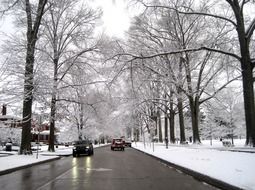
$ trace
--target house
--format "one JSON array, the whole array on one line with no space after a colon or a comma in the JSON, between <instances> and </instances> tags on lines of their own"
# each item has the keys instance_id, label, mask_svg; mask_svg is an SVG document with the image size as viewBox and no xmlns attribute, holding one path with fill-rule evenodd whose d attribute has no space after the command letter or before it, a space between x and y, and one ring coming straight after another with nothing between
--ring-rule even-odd
<instances>
[{"instance_id":1,"label":"house","mask_svg":"<svg viewBox=\"0 0 255 190\"><path fill-rule=\"evenodd\" d=\"M49 138L50 133L49 126L48 124L40 124L42 125L36 124L32 122L32 128L31 132L32 136L32 142L38 142L38 141L43 143L48 144ZM55 134L54 132L55 140L56 141L57 141L59 130L55 128Z\"/></svg>"},{"instance_id":2,"label":"house","mask_svg":"<svg viewBox=\"0 0 255 190\"><path fill-rule=\"evenodd\" d=\"M8 115L7 114L7 107L5 103L2 107L2 115L0 115L0 122L5 125L9 127L16 128L21 128L22 126L22 120L19 118L14 116Z\"/></svg>"},{"instance_id":3,"label":"house","mask_svg":"<svg viewBox=\"0 0 255 190\"><path fill-rule=\"evenodd\" d=\"M49 133L50 135L49 125L44 123L45 124L39 124L37 120L32 120L31 127L31 131L32 137L31 142L42 142L47 144L49 140ZM2 107L2 115L0 115L0 123L2 123L4 127L9 128L16 128L20 130L22 129L22 119L19 118L14 116L7 115L7 106L4 104ZM55 139L57 139L58 134L59 130L55 129ZM18 139L21 139L21 135L20 138Z\"/></svg>"}]
</instances>

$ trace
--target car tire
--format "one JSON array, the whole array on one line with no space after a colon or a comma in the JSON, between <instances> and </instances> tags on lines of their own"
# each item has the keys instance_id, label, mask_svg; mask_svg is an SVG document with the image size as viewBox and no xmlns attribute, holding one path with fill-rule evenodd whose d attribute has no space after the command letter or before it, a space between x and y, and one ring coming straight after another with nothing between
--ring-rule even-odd
<instances>
[{"instance_id":1,"label":"car tire","mask_svg":"<svg viewBox=\"0 0 255 190\"><path fill-rule=\"evenodd\" d=\"M76 154L73 153L73 157L76 157Z\"/></svg>"}]
</instances>

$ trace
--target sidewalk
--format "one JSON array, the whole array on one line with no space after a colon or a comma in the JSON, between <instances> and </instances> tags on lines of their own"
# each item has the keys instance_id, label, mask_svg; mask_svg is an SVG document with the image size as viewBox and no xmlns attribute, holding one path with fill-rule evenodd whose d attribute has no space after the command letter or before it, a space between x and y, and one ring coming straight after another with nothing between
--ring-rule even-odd
<instances>
[{"instance_id":1,"label":"sidewalk","mask_svg":"<svg viewBox=\"0 0 255 190\"><path fill-rule=\"evenodd\" d=\"M36 155L37 154L32 154L34 155L13 155L4 157L0 157L0 164L1 162L0 171L0 175L2 175L13 172L17 170L22 169L33 166L35 165L44 163L55 160L60 159L60 156L45 156L39 155L37 160Z\"/></svg>"},{"instance_id":2,"label":"sidewalk","mask_svg":"<svg viewBox=\"0 0 255 190\"><path fill-rule=\"evenodd\" d=\"M205 181L210 184L225 189L240 189L255 190L255 180L254 176L255 166L255 159L254 148L248 148L249 151L247 153L247 147L238 147L232 148L220 147L214 146L214 147L202 145L171 145L166 148L165 144L155 143L153 148L153 143L146 143L145 145L141 142L139 143L133 143L132 147L142 152L154 157L158 159L162 162L171 167L176 168L184 173L186 173L193 176L199 180Z\"/></svg>"},{"instance_id":3,"label":"sidewalk","mask_svg":"<svg viewBox=\"0 0 255 190\"><path fill-rule=\"evenodd\" d=\"M0 175L2 175L13 172L14 171L35 165L59 159L64 156L68 156L72 155L72 146L67 147L63 146L59 146L59 147L55 149L55 152L48 152L47 150L48 146L40 146L41 151L38 151L38 158L37 156L37 152L35 151L34 150L32 155L18 155L17 151L6 152L8 151L0 151ZM107 145L108 144L102 145L102 143L99 147L99 145L94 145L94 148L96 148Z\"/></svg>"}]
</instances>

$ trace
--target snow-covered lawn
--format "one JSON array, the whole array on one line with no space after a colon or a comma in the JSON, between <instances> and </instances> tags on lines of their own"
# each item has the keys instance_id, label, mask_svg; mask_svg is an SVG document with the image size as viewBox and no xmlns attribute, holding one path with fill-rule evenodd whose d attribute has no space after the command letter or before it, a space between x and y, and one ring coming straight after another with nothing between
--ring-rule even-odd
<instances>
[{"instance_id":1,"label":"snow-covered lawn","mask_svg":"<svg viewBox=\"0 0 255 190\"><path fill-rule=\"evenodd\" d=\"M234 148L226 148L222 146L222 142L215 141L211 147L209 142L203 142L203 145L177 145L168 146L168 150L164 144L156 143L154 145L154 152L152 143L145 143L145 147L143 142L131 144L134 148L155 156L175 164L182 166L211 177L225 182L244 189L251 190L255 190L255 177L254 173L255 169L255 153L250 153L227 151L230 150L239 151L243 151L255 152L255 148L248 148L243 146L243 141L238 141Z\"/></svg>"},{"instance_id":2,"label":"snow-covered lawn","mask_svg":"<svg viewBox=\"0 0 255 190\"><path fill-rule=\"evenodd\" d=\"M60 156L65 156L72 155L72 146L67 147L63 146L59 146L59 147L55 149L55 152L48 152L47 150L48 146L39 146L40 150L39 152L38 150L38 158L37 155L37 151L33 151L33 155L18 155L17 151L8 152L4 151L0 151L0 173L14 168L17 168L36 163L54 159L58 158ZM94 149L98 147L98 145L94 145ZM99 145L102 146L104 145Z\"/></svg>"}]
</instances>

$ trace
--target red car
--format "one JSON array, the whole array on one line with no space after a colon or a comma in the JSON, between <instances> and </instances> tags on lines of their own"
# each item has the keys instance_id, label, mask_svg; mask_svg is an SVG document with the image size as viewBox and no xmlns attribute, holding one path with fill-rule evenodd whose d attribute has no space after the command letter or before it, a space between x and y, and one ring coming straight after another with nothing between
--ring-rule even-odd
<instances>
[{"instance_id":1,"label":"red car","mask_svg":"<svg viewBox=\"0 0 255 190\"><path fill-rule=\"evenodd\" d=\"M111 146L111 150L115 150L116 149L124 151L125 147L125 141L123 139L119 138L114 138L112 141Z\"/></svg>"}]
</instances>

